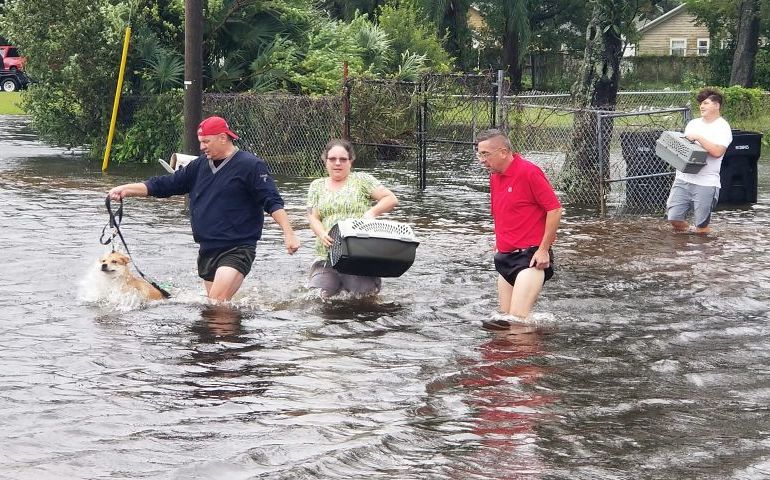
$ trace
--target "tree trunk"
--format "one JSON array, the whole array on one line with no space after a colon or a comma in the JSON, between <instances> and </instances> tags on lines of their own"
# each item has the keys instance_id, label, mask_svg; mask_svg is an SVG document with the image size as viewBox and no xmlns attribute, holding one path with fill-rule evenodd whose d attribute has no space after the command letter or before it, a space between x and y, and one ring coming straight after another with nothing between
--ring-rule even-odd
<instances>
[{"instance_id":1,"label":"tree trunk","mask_svg":"<svg viewBox=\"0 0 770 480\"><path fill-rule=\"evenodd\" d=\"M517 93L522 90L522 82L523 68L521 64L521 56L520 52L521 46L518 33L509 33L504 35L503 42L503 60L507 70L511 85L511 90Z\"/></svg>"},{"instance_id":2,"label":"tree trunk","mask_svg":"<svg viewBox=\"0 0 770 480\"><path fill-rule=\"evenodd\" d=\"M510 79L512 92L520 92L522 88L523 63L526 51L529 47L530 31L528 0L506 0L502 2L502 13L505 18L503 37L503 61L505 65Z\"/></svg>"},{"instance_id":3,"label":"tree trunk","mask_svg":"<svg viewBox=\"0 0 770 480\"><path fill-rule=\"evenodd\" d=\"M598 118L596 110L615 110L620 77L620 63L622 56L622 42L616 25L611 25L602 20L607 15L602 15L601 6L595 5L587 30L585 55L578 79L572 87L573 105L581 111L575 113L574 125L570 150L567 154L560 187L569 194L571 203L588 206L595 206L603 200L599 197L604 193L604 180L609 179L609 150L613 124L610 118L604 120L599 131Z\"/></svg>"},{"instance_id":4,"label":"tree trunk","mask_svg":"<svg viewBox=\"0 0 770 480\"><path fill-rule=\"evenodd\" d=\"M600 9L597 5L594 10L587 29L585 54L579 78L572 87L573 105L577 108L584 108L588 107L605 110L614 110L616 103L620 77L620 63L622 56L622 40L613 25L609 25L602 22Z\"/></svg>"},{"instance_id":5,"label":"tree trunk","mask_svg":"<svg viewBox=\"0 0 770 480\"><path fill-rule=\"evenodd\" d=\"M467 22L468 8L456 0L451 0L446 2L446 10L443 15L440 25L440 33L448 31L449 35L447 39L446 50L455 57L457 65L463 72L473 67L472 55L470 55L470 47L471 39Z\"/></svg>"},{"instance_id":6,"label":"tree trunk","mask_svg":"<svg viewBox=\"0 0 770 480\"><path fill-rule=\"evenodd\" d=\"M730 85L740 85L744 87L749 87L753 86L754 77L755 61L758 48L760 17L760 0L741 0L739 11L738 28L736 44L731 71L730 80Z\"/></svg>"}]
</instances>

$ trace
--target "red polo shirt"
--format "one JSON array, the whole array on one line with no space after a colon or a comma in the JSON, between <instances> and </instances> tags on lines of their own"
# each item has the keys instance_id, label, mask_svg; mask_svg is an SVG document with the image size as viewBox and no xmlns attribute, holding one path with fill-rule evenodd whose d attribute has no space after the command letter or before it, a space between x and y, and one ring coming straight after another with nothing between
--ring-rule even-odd
<instances>
[{"instance_id":1,"label":"red polo shirt","mask_svg":"<svg viewBox=\"0 0 770 480\"><path fill-rule=\"evenodd\" d=\"M561 208L560 202L542 170L537 166L515 153L511 165L502 173L494 173L490 174L491 212L494 220L497 251L507 252L517 249L539 246L544 236L546 212Z\"/></svg>"}]
</instances>

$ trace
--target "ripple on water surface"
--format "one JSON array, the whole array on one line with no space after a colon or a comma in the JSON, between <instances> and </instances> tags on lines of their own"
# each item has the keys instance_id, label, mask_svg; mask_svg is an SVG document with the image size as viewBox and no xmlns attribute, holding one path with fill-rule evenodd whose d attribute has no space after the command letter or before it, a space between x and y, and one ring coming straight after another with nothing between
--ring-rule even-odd
<instances>
[{"instance_id":1,"label":"ripple on water surface","mask_svg":"<svg viewBox=\"0 0 770 480\"><path fill-rule=\"evenodd\" d=\"M106 219L103 202L108 187L161 172L157 167L117 170L103 177L94 164L38 143L24 120L2 121L0 125L0 199L1 313L5 333L0 341L3 475L8 478L484 478L761 478L768 472L768 304L769 196L763 189L754 208L717 211L712 236L672 235L658 217L599 219L567 215L556 245L557 276L545 287L534 318L536 326L511 335L495 335L478 328L481 320L497 316L488 197L467 152L432 162L434 186L419 193L410 163L393 162L370 169L398 193L402 203L391 218L412 223L421 242L415 264L402 278L386 279L378 299L345 298L325 303L304 289L307 269L313 258L311 233L304 221L304 199L310 179L278 179L289 213L305 246L295 256L285 255L280 230L268 220L253 270L232 306L212 308L203 301L183 200L127 199L123 230L141 270L170 287L175 298L162 302L124 302L82 296L100 282L92 269L105 248L97 242ZM763 161L760 186L768 183Z\"/></svg>"}]
</instances>

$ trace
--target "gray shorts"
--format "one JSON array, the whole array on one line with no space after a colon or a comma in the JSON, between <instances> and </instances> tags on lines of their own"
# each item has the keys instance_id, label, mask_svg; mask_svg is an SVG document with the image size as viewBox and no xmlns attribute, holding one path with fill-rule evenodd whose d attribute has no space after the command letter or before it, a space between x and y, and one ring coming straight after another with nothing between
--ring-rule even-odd
<instances>
[{"instance_id":1,"label":"gray shorts","mask_svg":"<svg viewBox=\"0 0 770 480\"><path fill-rule=\"evenodd\" d=\"M699 228L704 228L709 225L711 213L718 200L720 188L712 186L702 186L676 179L673 184L667 202L667 219L670 221L684 221L687 215L692 211L694 225Z\"/></svg>"},{"instance_id":2,"label":"gray shorts","mask_svg":"<svg viewBox=\"0 0 770 480\"><path fill-rule=\"evenodd\" d=\"M342 291L346 291L355 294L375 294L379 292L381 287L381 278L343 274L334 269L324 260L317 260L311 265L308 284L308 288L320 288L324 297L330 297Z\"/></svg>"}]
</instances>

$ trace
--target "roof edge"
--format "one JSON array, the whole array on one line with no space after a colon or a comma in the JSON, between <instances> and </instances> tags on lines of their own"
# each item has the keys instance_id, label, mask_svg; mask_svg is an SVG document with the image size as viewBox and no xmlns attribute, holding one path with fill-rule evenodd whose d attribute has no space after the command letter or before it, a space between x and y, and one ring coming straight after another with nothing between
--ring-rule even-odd
<instances>
[{"instance_id":1,"label":"roof edge","mask_svg":"<svg viewBox=\"0 0 770 480\"><path fill-rule=\"evenodd\" d=\"M650 29L654 26L664 22L673 16L677 14L686 7L686 3L682 3L682 4L669 11L657 18L649 22L638 28L638 32L643 32Z\"/></svg>"}]
</instances>

